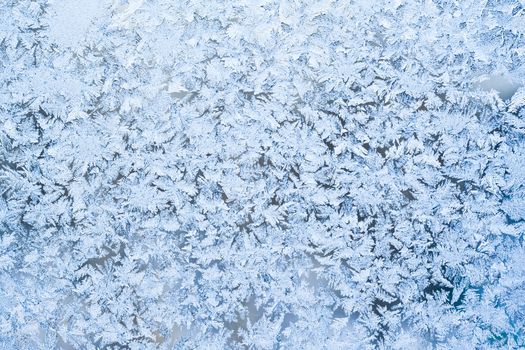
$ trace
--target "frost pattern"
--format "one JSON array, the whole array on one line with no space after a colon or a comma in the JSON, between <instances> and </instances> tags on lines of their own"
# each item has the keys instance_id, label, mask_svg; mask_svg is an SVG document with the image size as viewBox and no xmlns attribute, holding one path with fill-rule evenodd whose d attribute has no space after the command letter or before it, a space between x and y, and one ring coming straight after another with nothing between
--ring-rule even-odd
<instances>
[{"instance_id":1,"label":"frost pattern","mask_svg":"<svg viewBox=\"0 0 525 350\"><path fill-rule=\"evenodd\" d=\"M3 0L0 5L0 343L1 349L504 349L525 347L525 3L521 0L300 1L44 0Z\"/></svg>"}]
</instances>

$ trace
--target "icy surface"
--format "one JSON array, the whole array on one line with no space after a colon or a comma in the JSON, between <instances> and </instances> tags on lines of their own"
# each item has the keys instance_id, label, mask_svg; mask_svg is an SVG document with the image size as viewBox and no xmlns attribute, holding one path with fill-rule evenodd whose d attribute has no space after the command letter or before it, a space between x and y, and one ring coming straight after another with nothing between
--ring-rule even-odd
<instances>
[{"instance_id":1,"label":"icy surface","mask_svg":"<svg viewBox=\"0 0 525 350\"><path fill-rule=\"evenodd\" d=\"M525 347L525 4L522 0L412 1L344 1L4 0L0 2L0 349L516 349Z\"/></svg>"}]
</instances>

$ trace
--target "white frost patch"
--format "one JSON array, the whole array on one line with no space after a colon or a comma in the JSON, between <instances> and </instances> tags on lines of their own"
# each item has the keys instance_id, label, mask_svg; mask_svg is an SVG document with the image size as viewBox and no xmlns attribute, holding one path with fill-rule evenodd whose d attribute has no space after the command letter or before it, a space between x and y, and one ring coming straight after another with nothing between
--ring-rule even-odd
<instances>
[{"instance_id":1,"label":"white frost patch","mask_svg":"<svg viewBox=\"0 0 525 350\"><path fill-rule=\"evenodd\" d=\"M86 90L86 86L78 77L71 74L64 73L59 77L53 74L53 70L49 68L35 68L28 71L25 77L13 83L13 87L15 91L21 91L25 93L30 92L34 95L49 101L58 101L57 97L62 96L68 101L74 104L80 103Z\"/></svg>"},{"instance_id":2,"label":"white frost patch","mask_svg":"<svg viewBox=\"0 0 525 350\"><path fill-rule=\"evenodd\" d=\"M51 3L51 9L49 13L49 30L48 28L49 37L61 47L76 47L84 40L91 25L96 19L101 17L104 13L106 2L105 0L86 0L82 1L76 0L62 0Z\"/></svg>"},{"instance_id":3,"label":"white frost patch","mask_svg":"<svg viewBox=\"0 0 525 350\"><path fill-rule=\"evenodd\" d=\"M508 108L509 112L514 113L515 113L521 108L525 105L525 87L521 87L514 93L510 101L509 107Z\"/></svg>"}]
</instances>

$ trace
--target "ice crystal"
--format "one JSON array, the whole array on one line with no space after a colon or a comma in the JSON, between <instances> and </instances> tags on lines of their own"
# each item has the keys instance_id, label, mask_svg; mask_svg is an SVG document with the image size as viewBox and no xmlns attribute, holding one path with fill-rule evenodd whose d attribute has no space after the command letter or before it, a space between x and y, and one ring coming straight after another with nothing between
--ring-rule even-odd
<instances>
[{"instance_id":1,"label":"ice crystal","mask_svg":"<svg viewBox=\"0 0 525 350\"><path fill-rule=\"evenodd\" d=\"M522 0L452 1L429 0L321 1L5 0L0 3L0 343L2 349L472 349L525 348L525 4Z\"/></svg>"}]
</instances>

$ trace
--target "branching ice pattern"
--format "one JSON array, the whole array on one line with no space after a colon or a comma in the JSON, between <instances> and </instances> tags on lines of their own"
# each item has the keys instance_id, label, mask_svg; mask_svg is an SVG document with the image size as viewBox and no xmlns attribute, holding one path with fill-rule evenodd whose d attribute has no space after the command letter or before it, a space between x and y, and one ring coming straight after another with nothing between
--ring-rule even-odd
<instances>
[{"instance_id":1,"label":"branching ice pattern","mask_svg":"<svg viewBox=\"0 0 525 350\"><path fill-rule=\"evenodd\" d=\"M525 5L524 0L303 0L266 1L104 0L2 0L0 8L0 349L516 349L525 347Z\"/></svg>"}]
</instances>

